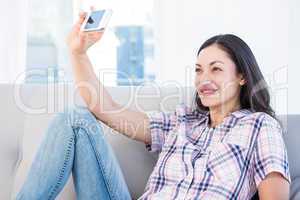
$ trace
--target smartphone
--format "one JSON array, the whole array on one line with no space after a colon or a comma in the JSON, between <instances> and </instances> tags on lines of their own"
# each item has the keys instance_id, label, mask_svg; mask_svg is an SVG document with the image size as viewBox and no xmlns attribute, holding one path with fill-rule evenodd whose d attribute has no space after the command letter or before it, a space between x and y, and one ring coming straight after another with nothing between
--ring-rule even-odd
<instances>
[{"instance_id":1,"label":"smartphone","mask_svg":"<svg viewBox=\"0 0 300 200\"><path fill-rule=\"evenodd\" d=\"M112 10L110 9L105 9L101 10L95 10L88 13L81 27L81 30L84 31L102 31L107 25L110 19L112 14Z\"/></svg>"}]
</instances>

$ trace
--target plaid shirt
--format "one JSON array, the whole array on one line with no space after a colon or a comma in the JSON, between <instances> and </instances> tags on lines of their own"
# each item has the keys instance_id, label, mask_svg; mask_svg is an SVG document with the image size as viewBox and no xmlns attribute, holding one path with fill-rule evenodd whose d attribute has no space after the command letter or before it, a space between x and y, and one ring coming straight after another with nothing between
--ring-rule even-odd
<instances>
[{"instance_id":1,"label":"plaid shirt","mask_svg":"<svg viewBox=\"0 0 300 200\"><path fill-rule=\"evenodd\" d=\"M147 112L150 122L151 137L152 139L151 145L146 144L146 148L152 152L160 152L159 157L155 167L146 185L145 192L139 199L206 199L210 200L237 199L251 199L257 190L259 183L271 172L280 172L290 183L290 177L286 150L282 135L282 130L278 122L268 114L261 112L252 112L247 109L242 109L234 112L224 119L222 123L213 128L209 127L209 112L201 112L194 110L183 104L179 104L176 108L175 112Z\"/></svg>"}]
</instances>

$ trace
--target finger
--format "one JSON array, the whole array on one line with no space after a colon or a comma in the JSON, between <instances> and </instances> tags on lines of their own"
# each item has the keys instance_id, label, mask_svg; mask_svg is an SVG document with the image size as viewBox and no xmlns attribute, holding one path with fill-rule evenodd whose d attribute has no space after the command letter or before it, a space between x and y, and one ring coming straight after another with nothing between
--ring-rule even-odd
<instances>
[{"instance_id":1,"label":"finger","mask_svg":"<svg viewBox=\"0 0 300 200\"><path fill-rule=\"evenodd\" d=\"M104 28L101 29L93 31L93 33L99 33L103 34L104 33L106 29Z\"/></svg>"},{"instance_id":2,"label":"finger","mask_svg":"<svg viewBox=\"0 0 300 200\"><path fill-rule=\"evenodd\" d=\"M82 24L84 20L87 15L87 13L85 12L80 12L79 15L78 23L81 24Z\"/></svg>"},{"instance_id":3,"label":"finger","mask_svg":"<svg viewBox=\"0 0 300 200\"><path fill-rule=\"evenodd\" d=\"M94 36L95 37L97 38L102 36L104 32L96 32Z\"/></svg>"},{"instance_id":4,"label":"finger","mask_svg":"<svg viewBox=\"0 0 300 200\"><path fill-rule=\"evenodd\" d=\"M96 34L94 33L88 33L87 35L88 39L90 39L94 40L95 37L96 39Z\"/></svg>"},{"instance_id":5,"label":"finger","mask_svg":"<svg viewBox=\"0 0 300 200\"><path fill-rule=\"evenodd\" d=\"M84 21L87 14L86 12L79 12L78 16L79 14L79 18L75 24L75 28L78 29L78 27L80 27Z\"/></svg>"},{"instance_id":6,"label":"finger","mask_svg":"<svg viewBox=\"0 0 300 200\"><path fill-rule=\"evenodd\" d=\"M103 34L102 33L97 31L98 32L94 31L92 32L88 32L88 36L92 36L93 37L99 35Z\"/></svg>"},{"instance_id":7,"label":"finger","mask_svg":"<svg viewBox=\"0 0 300 200\"><path fill-rule=\"evenodd\" d=\"M95 41L96 40L100 40L102 37L103 33L101 32L100 32L93 37Z\"/></svg>"},{"instance_id":8,"label":"finger","mask_svg":"<svg viewBox=\"0 0 300 200\"><path fill-rule=\"evenodd\" d=\"M88 32L87 34L86 32L86 37L91 40L97 40L102 37L102 34L104 33L100 32Z\"/></svg>"},{"instance_id":9,"label":"finger","mask_svg":"<svg viewBox=\"0 0 300 200\"><path fill-rule=\"evenodd\" d=\"M89 36L89 32L81 31L79 33L80 38L81 37L85 37Z\"/></svg>"},{"instance_id":10,"label":"finger","mask_svg":"<svg viewBox=\"0 0 300 200\"><path fill-rule=\"evenodd\" d=\"M78 16L79 14L79 18L84 18L85 17L87 13L83 11L79 12Z\"/></svg>"}]
</instances>

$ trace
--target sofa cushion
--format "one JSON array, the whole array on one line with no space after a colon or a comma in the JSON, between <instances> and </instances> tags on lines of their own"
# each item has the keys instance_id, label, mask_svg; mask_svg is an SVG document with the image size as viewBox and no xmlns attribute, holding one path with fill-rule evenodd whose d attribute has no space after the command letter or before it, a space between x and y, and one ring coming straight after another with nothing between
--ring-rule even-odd
<instances>
[{"instance_id":1,"label":"sofa cushion","mask_svg":"<svg viewBox=\"0 0 300 200\"><path fill-rule=\"evenodd\" d=\"M300 136L300 115L283 115L279 116L279 118L282 123L284 127L284 138L287 150L288 155L291 178L292 183L291 188L291 200L296 200L300 199L300 161L299 156Z\"/></svg>"}]
</instances>

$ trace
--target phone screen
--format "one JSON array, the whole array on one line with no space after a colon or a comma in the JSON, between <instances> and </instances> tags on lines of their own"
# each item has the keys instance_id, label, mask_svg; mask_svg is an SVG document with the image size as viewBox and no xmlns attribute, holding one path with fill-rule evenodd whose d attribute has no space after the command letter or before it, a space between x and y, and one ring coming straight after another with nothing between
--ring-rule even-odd
<instances>
[{"instance_id":1,"label":"phone screen","mask_svg":"<svg viewBox=\"0 0 300 200\"><path fill-rule=\"evenodd\" d=\"M89 18L84 28L85 29L93 29L98 27L102 19L105 12L105 10L101 10L99 11L93 11L89 17Z\"/></svg>"}]
</instances>

